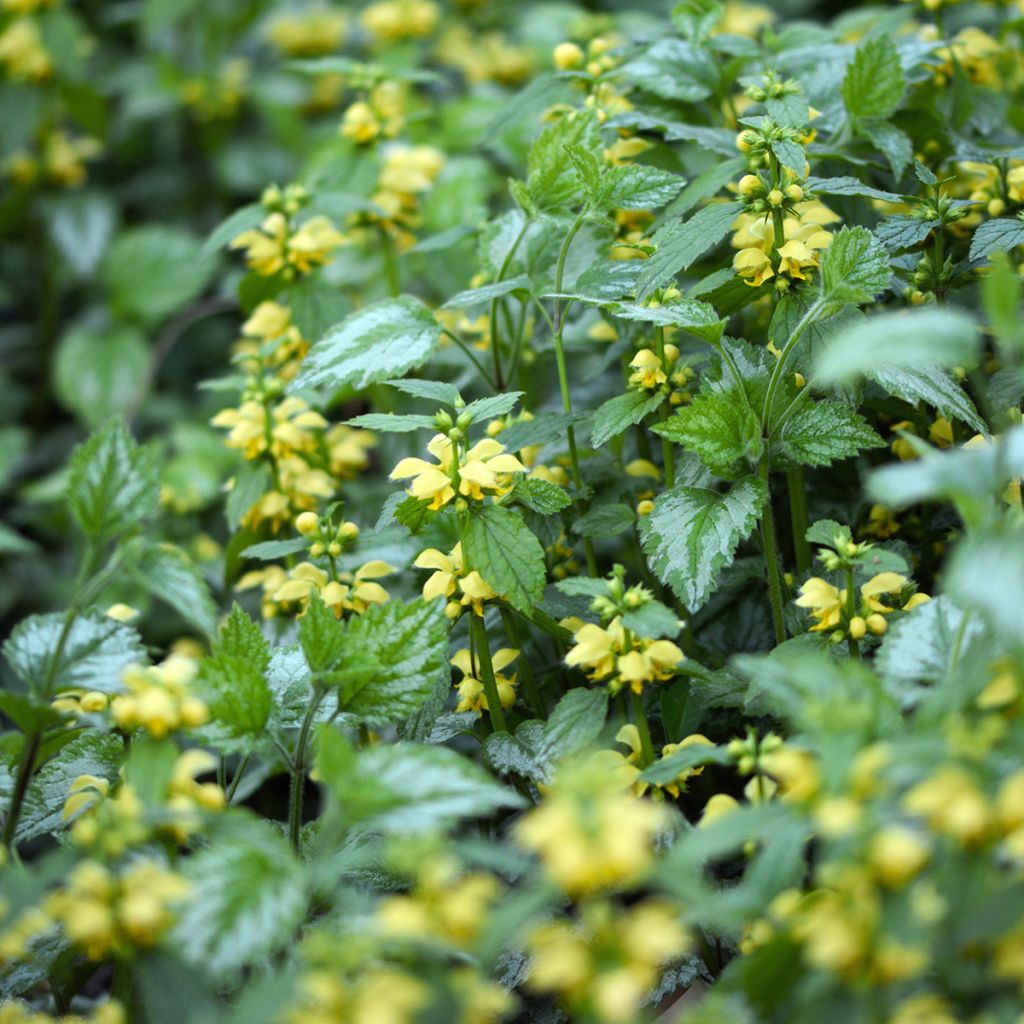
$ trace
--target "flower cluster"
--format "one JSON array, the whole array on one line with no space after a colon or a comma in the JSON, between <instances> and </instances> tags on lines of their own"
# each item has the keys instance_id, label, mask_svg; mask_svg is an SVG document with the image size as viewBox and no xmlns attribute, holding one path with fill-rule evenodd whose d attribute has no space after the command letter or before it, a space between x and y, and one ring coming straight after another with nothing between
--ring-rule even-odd
<instances>
[{"instance_id":1,"label":"flower cluster","mask_svg":"<svg viewBox=\"0 0 1024 1024\"><path fill-rule=\"evenodd\" d=\"M208 709L205 703L191 691L190 685L196 677L198 666L194 660L173 655L158 666L129 665L122 673L122 682L129 692L116 694L110 701L111 714L117 726L126 731L141 729L159 739L178 729L196 727L206 723L208 716Z\"/></svg>"},{"instance_id":2,"label":"flower cluster","mask_svg":"<svg viewBox=\"0 0 1024 1024\"><path fill-rule=\"evenodd\" d=\"M616 616L605 626L582 622L574 632L573 646L565 657L566 664L581 668L592 681L606 683L614 694L625 687L640 695L647 685L672 678L678 666L685 656L678 646L670 640L638 636L634 631L624 626L620 616Z\"/></svg>"}]
</instances>

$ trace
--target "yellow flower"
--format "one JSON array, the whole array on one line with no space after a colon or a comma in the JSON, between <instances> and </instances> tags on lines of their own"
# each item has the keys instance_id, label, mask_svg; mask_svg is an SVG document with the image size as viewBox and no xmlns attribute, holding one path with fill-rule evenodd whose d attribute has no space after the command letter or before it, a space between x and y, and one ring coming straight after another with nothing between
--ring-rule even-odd
<instances>
[{"instance_id":1,"label":"yellow flower","mask_svg":"<svg viewBox=\"0 0 1024 1024\"><path fill-rule=\"evenodd\" d=\"M455 685L460 698L456 708L457 712L474 711L479 717L489 706L483 683L479 677L479 666L474 666L470 651L462 648L451 660L451 664L460 670L463 675L462 681ZM514 705L516 698L516 675L507 676L502 674L502 670L514 662L519 657L519 650L503 648L494 653L492 660L498 694L502 708L508 709Z\"/></svg>"},{"instance_id":2,"label":"yellow flower","mask_svg":"<svg viewBox=\"0 0 1024 1024\"><path fill-rule=\"evenodd\" d=\"M43 43L42 36L36 23L32 18L23 17L13 21L0 34L0 62L12 79L38 82L49 78L53 70L51 58Z\"/></svg>"},{"instance_id":3,"label":"yellow flower","mask_svg":"<svg viewBox=\"0 0 1024 1024\"><path fill-rule=\"evenodd\" d=\"M198 670L198 664L192 659L173 655L157 666L128 665L122 672L122 680L129 693L113 696L110 706L113 717L118 726L127 731L142 728L155 738L160 739L177 729L201 726L207 721L209 713L205 703L189 692Z\"/></svg>"},{"instance_id":4,"label":"yellow flower","mask_svg":"<svg viewBox=\"0 0 1024 1024\"><path fill-rule=\"evenodd\" d=\"M646 683L665 680L673 675L676 667L684 658L683 652L672 641L637 637L625 631L620 617L616 616L606 627L588 623L581 626L575 633L573 647L565 657L566 664L583 669L592 680L599 681L609 680L610 687L614 693L626 685L640 695Z\"/></svg>"},{"instance_id":5,"label":"yellow flower","mask_svg":"<svg viewBox=\"0 0 1024 1024\"><path fill-rule=\"evenodd\" d=\"M101 801L110 793L110 782L105 778L87 774L76 777L71 784L62 812L62 820L68 821L91 808Z\"/></svg>"},{"instance_id":6,"label":"yellow flower","mask_svg":"<svg viewBox=\"0 0 1024 1024\"><path fill-rule=\"evenodd\" d=\"M325 216L315 216L304 222L297 230L293 230L286 216L279 212L272 212L258 228L244 232L231 241L231 249L245 249L248 264L258 275L271 276L287 268L306 274L316 265L325 264L333 251L346 242L345 238Z\"/></svg>"},{"instance_id":7,"label":"yellow flower","mask_svg":"<svg viewBox=\"0 0 1024 1024\"><path fill-rule=\"evenodd\" d=\"M650 390L654 389L665 383L668 379L661 360L653 350L644 348L638 351L629 364L636 371L628 377L630 386Z\"/></svg>"},{"instance_id":8,"label":"yellow flower","mask_svg":"<svg viewBox=\"0 0 1024 1024\"><path fill-rule=\"evenodd\" d=\"M767 253L758 248L746 248L739 251L735 256L733 262L733 268L748 284L754 287L758 287L766 281L774 276L770 258Z\"/></svg>"},{"instance_id":9,"label":"yellow flower","mask_svg":"<svg viewBox=\"0 0 1024 1024\"><path fill-rule=\"evenodd\" d=\"M819 577L812 577L801 586L800 595L795 602L798 607L808 608L814 618L818 620L817 624L811 627L811 631L821 631L839 626L846 609L847 593L845 589L840 590ZM907 584L906 578L894 572L886 572L875 575L861 586L861 609L867 617L866 628L877 633L885 632L885 623L881 616L893 612L893 608L882 603L879 598L883 595L898 594Z\"/></svg>"},{"instance_id":10,"label":"yellow flower","mask_svg":"<svg viewBox=\"0 0 1024 1024\"><path fill-rule=\"evenodd\" d=\"M393 42L407 38L416 38L428 35L433 31L440 17L440 8L430 0L379 0L364 9L360 17L361 24L367 32L379 42Z\"/></svg>"},{"instance_id":11,"label":"yellow flower","mask_svg":"<svg viewBox=\"0 0 1024 1024\"><path fill-rule=\"evenodd\" d=\"M344 39L346 24L345 16L341 11L320 7L315 7L300 11L288 11L275 16L267 26L266 35L269 42L282 53L294 57L308 57L324 55L336 49Z\"/></svg>"},{"instance_id":12,"label":"yellow flower","mask_svg":"<svg viewBox=\"0 0 1024 1024\"><path fill-rule=\"evenodd\" d=\"M369 605L386 603L390 598L386 590L373 580L397 571L393 567L381 560L367 562L354 573L341 573L336 580L331 580L326 571L309 562L301 563L289 571L289 580L280 586L271 599L278 604L296 602L305 608L313 593L317 593L326 605L340 618L344 612L351 611L361 615Z\"/></svg>"},{"instance_id":13,"label":"yellow flower","mask_svg":"<svg viewBox=\"0 0 1024 1024\"><path fill-rule=\"evenodd\" d=\"M458 493L472 500L483 500L485 490L500 496L510 489L509 474L526 471L526 467L514 456L506 452L503 445L491 438L480 440L461 457L449 437L437 433L428 444L428 451L438 460L436 464L417 458L409 457L402 459L390 474L389 479L414 479L407 493L417 498L430 501L430 509L437 510L449 503L456 495L456 479L458 482Z\"/></svg>"},{"instance_id":14,"label":"yellow flower","mask_svg":"<svg viewBox=\"0 0 1024 1024\"><path fill-rule=\"evenodd\" d=\"M971 845L980 841L986 836L992 823L992 814L987 802L969 777L961 769L951 766L942 769L936 774L912 787L904 796L903 805L910 813L923 817L936 832L953 836L964 845Z\"/></svg>"},{"instance_id":15,"label":"yellow flower","mask_svg":"<svg viewBox=\"0 0 1024 1024\"><path fill-rule=\"evenodd\" d=\"M868 857L870 865L882 883L892 889L900 888L916 875L927 862L929 854L928 845L916 831L900 824L891 824L877 832L871 841Z\"/></svg>"}]
</instances>

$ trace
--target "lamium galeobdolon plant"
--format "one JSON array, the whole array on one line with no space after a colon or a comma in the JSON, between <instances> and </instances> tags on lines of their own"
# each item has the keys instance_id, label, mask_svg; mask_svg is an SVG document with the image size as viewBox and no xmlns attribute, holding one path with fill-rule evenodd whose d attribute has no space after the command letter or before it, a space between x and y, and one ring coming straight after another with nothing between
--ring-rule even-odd
<instances>
[{"instance_id":1,"label":"lamium galeobdolon plant","mask_svg":"<svg viewBox=\"0 0 1024 1024\"><path fill-rule=\"evenodd\" d=\"M1024 334L1020 321L1024 196L1024 10L1018 2L905 2L881 6L691 2L637 7L380 0L367 4L72 5L55 0L0 0L0 87L13 115L1 129L5 345L17 358L0 376L3 612L11 618L0 693L0 1023L488 1024L503 1021L587 1024L1020 1024L1024 1019Z\"/></svg>"}]
</instances>

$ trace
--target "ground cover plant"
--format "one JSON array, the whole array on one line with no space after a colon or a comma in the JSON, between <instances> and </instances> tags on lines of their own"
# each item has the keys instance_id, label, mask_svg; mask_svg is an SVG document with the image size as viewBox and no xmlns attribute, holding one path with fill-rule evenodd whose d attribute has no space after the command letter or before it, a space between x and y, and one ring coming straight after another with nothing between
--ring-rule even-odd
<instances>
[{"instance_id":1,"label":"ground cover plant","mask_svg":"<svg viewBox=\"0 0 1024 1024\"><path fill-rule=\"evenodd\" d=\"M370 1024L691 1022L695 1024L1020 1024L1024 1019L1024 452L1020 248L1024 243L1024 11L1018 3L779 4L574 5L382 0L368 3L0 1L1 304L0 611L8 622L0 679L0 1022Z\"/></svg>"}]
</instances>

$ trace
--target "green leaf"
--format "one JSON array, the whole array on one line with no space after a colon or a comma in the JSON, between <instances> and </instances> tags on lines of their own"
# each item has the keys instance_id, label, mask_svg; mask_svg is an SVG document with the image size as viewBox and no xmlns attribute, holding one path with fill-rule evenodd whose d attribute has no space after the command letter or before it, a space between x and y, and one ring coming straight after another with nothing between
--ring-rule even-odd
<instances>
[{"instance_id":1,"label":"green leaf","mask_svg":"<svg viewBox=\"0 0 1024 1024\"><path fill-rule=\"evenodd\" d=\"M410 378L386 380L384 383L404 393L448 406L454 406L461 398L459 391L454 385L443 382Z\"/></svg>"},{"instance_id":2,"label":"green leaf","mask_svg":"<svg viewBox=\"0 0 1024 1024\"><path fill-rule=\"evenodd\" d=\"M662 785L674 781L682 773L705 764L730 764L734 760L725 747L699 745L695 744L681 749L657 760L639 776L641 780L656 785Z\"/></svg>"},{"instance_id":3,"label":"green leaf","mask_svg":"<svg viewBox=\"0 0 1024 1024\"><path fill-rule=\"evenodd\" d=\"M123 231L113 242L101 266L101 277L109 289L114 307L129 317L135 317L147 323L158 321L181 309L204 290L215 267L214 262L204 256L202 243L188 230L165 225L150 225Z\"/></svg>"},{"instance_id":4,"label":"green leaf","mask_svg":"<svg viewBox=\"0 0 1024 1024\"><path fill-rule=\"evenodd\" d=\"M659 408L667 397L660 390L652 394L642 390L631 390L610 399L604 403L595 411L591 437L591 446L596 448L601 446Z\"/></svg>"},{"instance_id":5,"label":"green leaf","mask_svg":"<svg viewBox=\"0 0 1024 1024\"><path fill-rule=\"evenodd\" d=\"M642 302L654 291L669 283L676 274L692 265L699 257L721 241L743 209L742 202L731 201L723 203L713 203L700 209L688 220L671 221L656 231L653 240L657 247L656 251L644 264L637 285L637 299Z\"/></svg>"},{"instance_id":6,"label":"green leaf","mask_svg":"<svg viewBox=\"0 0 1024 1024\"><path fill-rule=\"evenodd\" d=\"M736 482L727 493L721 494L706 488L682 486L666 492L658 498L650 515L639 520L643 550L655 575L668 585L691 612L697 611L706 601L715 585L720 569L732 563L737 546L753 530L767 499L767 488L759 477L749 476Z\"/></svg>"},{"instance_id":7,"label":"green leaf","mask_svg":"<svg viewBox=\"0 0 1024 1024\"><path fill-rule=\"evenodd\" d=\"M290 286L286 291L282 300L291 311L291 321L306 339L318 339L352 309L352 304L342 290L318 277L307 277Z\"/></svg>"},{"instance_id":8,"label":"green leaf","mask_svg":"<svg viewBox=\"0 0 1024 1024\"><path fill-rule=\"evenodd\" d=\"M424 429L437 430L433 416L386 413L369 413L357 416L346 422L349 426L387 433L406 433Z\"/></svg>"},{"instance_id":9,"label":"green leaf","mask_svg":"<svg viewBox=\"0 0 1024 1024\"><path fill-rule=\"evenodd\" d=\"M117 327L101 331L88 328L73 329L63 336L58 345L52 366L53 387L58 399L88 427L96 428L112 415L126 412L141 396L140 392L146 377L150 356L143 334L132 327Z\"/></svg>"},{"instance_id":10,"label":"green leaf","mask_svg":"<svg viewBox=\"0 0 1024 1024\"><path fill-rule=\"evenodd\" d=\"M548 210L575 205L581 194L580 180L576 166L569 157L569 147L575 146L594 153L602 146L595 117L580 113L572 118L563 117L544 129L531 146L528 161L527 194L538 210Z\"/></svg>"},{"instance_id":11,"label":"green leaf","mask_svg":"<svg viewBox=\"0 0 1024 1024\"><path fill-rule=\"evenodd\" d=\"M985 432L986 428L969 396L951 374L933 366L922 365L914 367L881 367L870 372L870 377L888 393L913 404L923 402L933 407L949 420L957 419L979 432Z\"/></svg>"},{"instance_id":12,"label":"green leaf","mask_svg":"<svg viewBox=\"0 0 1024 1024\"><path fill-rule=\"evenodd\" d=\"M1015 645L1020 644L1021 610L1024 606L1024 528L1016 526L969 536L958 544L944 573L945 592L962 608L974 611L987 620L1000 637Z\"/></svg>"},{"instance_id":13,"label":"green leaf","mask_svg":"<svg viewBox=\"0 0 1024 1024\"><path fill-rule=\"evenodd\" d=\"M822 519L814 522L807 530L805 536L808 542L827 547L834 547L838 544L849 543L852 539L850 528L830 519Z\"/></svg>"},{"instance_id":14,"label":"green leaf","mask_svg":"<svg viewBox=\"0 0 1024 1024\"><path fill-rule=\"evenodd\" d=\"M303 537L298 537L287 540L261 542L245 548L241 553L242 557L263 560L276 560L306 550L309 546L309 541Z\"/></svg>"},{"instance_id":15,"label":"green leaf","mask_svg":"<svg viewBox=\"0 0 1024 1024\"><path fill-rule=\"evenodd\" d=\"M263 461L247 461L241 465L235 474L225 504L225 513L229 529L233 531L238 528L242 520L261 497L273 488L271 468Z\"/></svg>"},{"instance_id":16,"label":"green leaf","mask_svg":"<svg viewBox=\"0 0 1024 1024\"><path fill-rule=\"evenodd\" d=\"M675 198L685 183L684 179L673 173L649 166L632 164L607 169L602 178L600 190L592 199L592 204L596 210L624 209L629 210L653 210L665 205Z\"/></svg>"},{"instance_id":17,"label":"green leaf","mask_svg":"<svg viewBox=\"0 0 1024 1024\"><path fill-rule=\"evenodd\" d=\"M365 749L351 758L331 757L329 774L317 755L320 772L350 822L357 823L365 830L403 837L438 829L464 818L490 816L496 809L520 807L523 801L514 792L493 779L471 760L446 747L399 742ZM320 735L320 751L329 754L333 739L330 729Z\"/></svg>"},{"instance_id":18,"label":"green leaf","mask_svg":"<svg viewBox=\"0 0 1024 1024\"><path fill-rule=\"evenodd\" d=\"M208 636L212 636L216 630L217 609L201 571L189 558L185 552L171 544L147 545L139 544L128 558L132 578L154 597L167 603L186 620Z\"/></svg>"},{"instance_id":19,"label":"green leaf","mask_svg":"<svg viewBox=\"0 0 1024 1024\"><path fill-rule=\"evenodd\" d=\"M344 712L356 716L373 728L407 719L428 699L441 678L448 676L448 626L443 601L425 602L418 599L407 603L396 600L369 607L365 613L351 618L344 625L339 653L324 681L339 688L339 705Z\"/></svg>"},{"instance_id":20,"label":"green leaf","mask_svg":"<svg viewBox=\"0 0 1024 1024\"><path fill-rule=\"evenodd\" d=\"M499 433L498 438L510 452L518 452L527 447L564 441L567 427L580 422L586 418L584 414L540 413L531 420L520 420Z\"/></svg>"},{"instance_id":21,"label":"green leaf","mask_svg":"<svg viewBox=\"0 0 1024 1024\"><path fill-rule=\"evenodd\" d=\"M874 235L889 253L897 253L915 247L925 240L933 230L941 227L939 220L925 220L911 215L894 215L883 219L874 228Z\"/></svg>"},{"instance_id":22,"label":"green leaf","mask_svg":"<svg viewBox=\"0 0 1024 1024\"><path fill-rule=\"evenodd\" d=\"M781 139L777 139L770 142L771 151L782 165L799 176L803 176L807 160L805 151L802 146L795 142Z\"/></svg>"},{"instance_id":23,"label":"green leaf","mask_svg":"<svg viewBox=\"0 0 1024 1024\"><path fill-rule=\"evenodd\" d=\"M882 676L900 683L940 683L946 679L952 662L967 655L972 645L984 639L985 631L980 620L961 610L947 596L942 595L890 620L890 626L876 655L875 667Z\"/></svg>"},{"instance_id":24,"label":"green leaf","mask_svg":"<svg viewBox=\"0 0 1024 1024\"><path fill-rule=\"evenodd\" d=\"M619 503L596 505L573 523L572 528L577 535L598 538L605 538L619 535L632 527L638 517L635 511L629 506Z\"/></svg>"},{"instance_id":25,"label":"green leaf","mask_svg":"<svg viewBox=\"0 0 1024 1024\"><path fill-rule=\"evenodd\" d=\"M66 266L80 279L85 280L94 274L113 235L118 222L118 210L112 196L100 191L86 190L67 193L46 202L44 208L49 236Z\"/></svg>"},{"instance_id":26,"label":"green leaf","mask_svg":"<svg viewBox=\"0 0 1024 1024\"><path fill-rule=\"evenodd\" d=\"M216 841L183 861L183 871L192 887L171 935L171 943L183 959L209 977L222 984L226 975L234 975L247 965L262 963L268 955L293 943L295 933L306 914L308 899L305 870L278 829L266 821L249 821L246 828Z\"/></svg>"},{"instance_id":27,"label":"green leaf","mask_svg":"<svg viewBox=\"0 0 1024 1024\"><path fill-rule=\"evenodd\" d=\"M551 712L544 726L543 742L538 753L546 763L550 763L583 751L596 741L604 727L608 712L609 694L606 689L577 688L566 693Z\"/></svg>"},{"instance_id":28,"label":"green leaf","mask_svg":"<svg viewBox=\"0 0 1024 1024\"><path fill-rule=\"evenodd\" d=\"M1015 218L1000 218L987 221L978 226L973 235L969 255L971 261L980 260L989 256L993 253L1009 251L1024 243L1024 222Z\"/></svg>"},{"instance_id":29,"label":"green leaf","mask_svg":"<svg viewBox=\"0 0 1024 1024\"><path fill-rule=\"evenodd\" d=\"M370 304L350 315L314 344L305 358L298 374L288 387L291 392L309 388L364 388L371 384L409 371L423 364L435 350L440 336L440 328L431 311L419 300L411 296L402 296Z\"/></svg>"},{"instance_id":30,"label":"green leaf","mask_svg":"<svg viewBox=\"0 0 1024 1024\"><path fill-rule=\"evenodd\" d=\"M673 611L659 601L651 600L637 608L625 612L622 617L623 625L644 637L673 639L678 635L683 623Z\"/></svg>"},{"instance_id":31,"label":"green leaf","mask_svg":"<svg viewBox=\"0 0 1024 1024\"><path fill-rule=\"evenodd\" d=\"M906 90L906 84L896 46L888 35L880 35L868 40L859 47L847 68L842 85L842 96L847 112L854 118L868 117L888 118L899 106Z\"/></svg>"},{"instance_id":32,"label":"green leaf","mask_svg":"<svg viewBox=\"0 0 1024 1024\"><path fill-rule=\"evenodd\" d=\"M69 463L67 499L72 512L86 536L98 544L127 532L156 513L159 494L159 475L154 453L137 445L122 422L116 419L110 421L74 450Z\"/></svg>"},{"instance_id":33,"label":"green leaf","mask_svg":"<svg viewBox=\"0 0 1024 1024\"><path fill-rule=\"evenodd\" d=\"M20 844L42 836L60 832L65 824L62 813L71 783L79 776L87 774L105 778L112 783L116 782L123 753L123 743L118 735L89 730L62 747L56 756L41 767L34 775L27 790L14 841Z\"/></svg>"},{"instance_id":34,"label":"green leaf","mask_svg":"<svg viewBox=\"0 0 1024 1024\"><path fill-rule=\"evenodd\" d=\"M811 176L804 184L805 191L821 195L851 196L875 199L887 202L902 203L904 199L903 195L878 189L864 183L852 176L846 176L826 178L819 178Z\"/></svg>"},{"instance_id":35,"label":"green leaf","mask_svg":"<svg viewBox=\"0 0 1024 1024\"><path fill-rule=\"evenodd\" d=\"M525 393L521 391L511 391L475 400L468 405L462 410L461 415L469 415L471 423L500 417L505 415L512 410Z\"/></svg>"},{"instance_id":36,"label":"green leaf","mask_svg":"<svg viewBox=\"0 0 1024 1024\"><path fill-rule=\"evenodd\" d=\"M510 509L492 505L483 508L471 517L463 539L463 552L467 567L477 570L496 593L505 598L520 611L528 611L533 603L538 600L543 590L546 576L544 551L540 543L518 513Z\"/></svg>"},{"instance_id":37,"label":"green leaf","mask_svg":"<svg viewBox=\"0 0 1024 1024\"><path fill-rule=\"evenodd\" d=\"M239 605L235 604L209 656L202 660L196 684L197 693L209 707L210 721L203 729L203 736L209 744L221 750L249 753L262 743L273 705L273 698L266 676L270 662L270 648L259 627Z\"/></svg>"},{"instance_id":38,"label":"green leaf","mask_svg":"<svg viewBox=\"0 0 1024 1024\"><path fill-rule=\"evenodd\" d=\"M736 180L746 171L746 157L733 157L733 158L715 162L707 169L695 177L686 187L679 196L665 211L666 215L681 216L686 214L703 200L716 194L726 185Z\"/></svg>"},{"instance_id":39,"label":"green leaf","mask_svg":"<svg viewBox=\"0 0 1024 1024\"><path fill-rule=\"evenodd\" d=\"M715 71L710 58L704 48L687 41L669 36L656 41L620 69L623 74L643 90L662 99L690 103L700 102L712 95L711 82L715 81Z\"/></svg>"},{"instance_id":40,"label":"green leaf","mask_svg":"<svg viewBox=\"0 0 1024 1024\"><path fill-rule=\"evenodd\" d=\"M892 276L887 254L874 236L864 227L844 227L835 236L821 257L821 289L823 298L830 303L847 303L864 304L872 302L877 294L886 288Z\"/></svg>"},{"instance_id":41,"label":"green leaf","mask_svg":"<svg viewBox=\"0 0 1024 1024\"><path fill-rule=\"evenodd\" d=\"M609 310L616 317L663 326L672 326L689 332L712 344L717 343L721 337L727 320L720 318L714 307L707 303L685 299L678 299L668 304L651 307L630 303L618 303Z\"/></svg>"},{"instance_id":42,"label":"green leaf","mask_svg":"<svg viewBox=\"0 0 1024 1024\"><path fill-rule=\"evenodd\" d=\"M460 292L448 300L439 308L444 309L470 309L488 304L497 299L517 292L528 295L533 287L529 277L524 273L516 277L487 284Z\"/></svg>"},{"instance_id":43,"label":"green leaf","mask_svg":"<svg viewBox=\"0 0 1024 1024\"><path fill-rule=\"evenodd\" d=\"M318 594L311 594L305 613L299 620L299 643L311 672L317 676L334 669L340 662L345 646L345 632L344 625L335 615L332 609L325 604Z\"/></svg>"},{"instance_id":44,"label":"green leaf","mask_svg":"<svg viewBox=\"0 0 1024 1024\"><path fill-rule=\"evenodd\" d=\"M22 733L42 732L66 722L65 714L54 709L49 702L33 696L0 689L0 712L12 721Z\"/></svg>"},{"instance_id":45,"label":"green leaf","mask_svg":"<svg viewBox=\"0 0 1024 1024\"><path fill-rule=\"evenodd\" d=\"M869 317L848 329L836 333L817 361L814 378L820 384L842 384L889 369L932 367L951 367L971 363L978 346L978 333L974 320L965 312L948 308L918 308L903 312L884 313Z\"/></svg>"},{"instance_id":46,"label":"green leaf","mask_svg":"<svg viewBox=\"0 0 1024 1024\"><path fill-rule=\"evenodd\" d=\"M412 533L418 532L425 524L430 522L435 514L430 508L430 502L410 495L403 497L399 491L400 499L394 507L394 519Z\"/></svg>"},{"instance_id":47,"label":"green leaf","mask_svg":"<svg viewBox=\"0 0 1024 1024\"><path fill-rule=\"evenodd\" d=\"M885 447L885 441L873 430L862 416L843 402L828 399L803 404L785 423L780 437L772 444L771 460L781 467L800 465L819 467L853 456L863 449Z\"/></svg>"},{"instance_id":48,"label":"green leaf","mask_svg":"<svg viewBox=\"0 0 1024 1024\"><path fill-rule=\"evenodd\" d=\"M571 499L564 488L552 482L533 477L520 477L514 487L510 499L542 515L554 515L571 504Z\"/></svg>"},{"instance_id":49,"label":"green leaf","mask_svg":"<svg viewBox=\"0 0 1024 1024\"><path fill-rule=\"evenodd\" d=\"M894 179L899 180L913 158L913 142L906 132L887 121L874 118L862 118L857 127L886 158L891 168Z\"/></svg>"},{"instance_id":50,"label":"green leaf","mask_svg":"<svg viewBox=\"0 0 1024 1024\"><path fill-rule=\"evenodd\" d=\"M126 665L146 661L145 651L138 634L133 628L94 611L88 611L77 617L68 631L61 655L53 671L52 693L73 689L95 690L110 693L122 690L121 673ZM3 645L3 654L13 671L36 693L50 672L50 663L64 628L65 613L51 613L27 617L15 627Z\"/></svg>"},{"instance_id":51,"label":"green leaf","mask_svg":"<svg viewBox=\"0 0 1024 1024\"><path fill-rule=\"evenodd\" d=\"M761 425L751 408L738 399L734 389L725 392L708 394L699 393L688 406L683 407L668 419L652 428L655 432L690 451L694 452L711 472L718 476L729 479L749 472L759 459L762 451Z\"/></svg>"}]
</instances>

